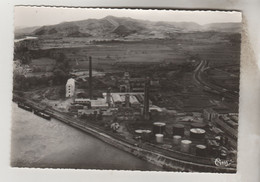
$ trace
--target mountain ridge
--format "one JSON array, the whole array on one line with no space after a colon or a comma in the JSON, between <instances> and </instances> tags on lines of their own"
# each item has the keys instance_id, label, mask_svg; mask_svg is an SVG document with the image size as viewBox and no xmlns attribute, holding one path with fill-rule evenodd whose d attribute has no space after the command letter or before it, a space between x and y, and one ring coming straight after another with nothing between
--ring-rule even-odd
<instances>
[{"instance_id":1,"label":"mountain ridge","mask_svg":"<svg viewBox=\"0 0 260 182\"><path fill-rule=\"evenodd\" d=\"M126 38L134 35L147 37L145 36L150 35L146 38L151 38L151 35L153 35L155 39L157 35L159 35L166 38L168 33L181 32L186 32L202 31L200 32L208 31L231 32L236 33L240 33L240 23L214 23L202 25L194 22L177 22L155 21L143 20L135 19L128 17L116 17L110 15L100 19L88 19L75 21L63 22L53 25L49 25L33 28L28 27L22 30L29 30L27 33L31 35L38 36L45 36L68 37L89 37L96 38L94 37L105 38ZM15 29L16 35L19 31L24 33L25 31Z\"/></svg>"}]
</instances>

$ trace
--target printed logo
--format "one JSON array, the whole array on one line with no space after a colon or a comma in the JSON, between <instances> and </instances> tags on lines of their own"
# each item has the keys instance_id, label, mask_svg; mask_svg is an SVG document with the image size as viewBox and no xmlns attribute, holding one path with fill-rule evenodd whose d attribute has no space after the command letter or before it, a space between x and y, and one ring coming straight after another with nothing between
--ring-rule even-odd
<instances>
[{"instance_id":1,"label":"printed logo","mask_svg":"<svg viewBox=\"0 0 260 182\"><path fill-rule=\"evenodd\" d=\"M215 165L219 167L228 167L232 164L232 160L223 160L219 158L216 158L215 161Z\"/></svg>"}]
</instances>

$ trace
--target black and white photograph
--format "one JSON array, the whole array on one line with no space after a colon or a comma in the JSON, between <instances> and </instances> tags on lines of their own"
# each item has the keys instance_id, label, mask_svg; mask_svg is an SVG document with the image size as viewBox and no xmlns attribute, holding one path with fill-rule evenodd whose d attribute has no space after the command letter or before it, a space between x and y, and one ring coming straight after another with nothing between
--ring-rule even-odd
<instances>
[{"instance_id":1,"label":"black and white photograph","mask_svg":"<svg viewBox=\"0 0 260 182\"><path fill-rule=\"evenodd\" d=\"M60 7L14 6L13 76L10 166L16 168L50 168L147 171L233 173L237 173L239 110L240 66L242 13L238 11L209 11L138 9L78 8Z\"/></svg>"}]
</instances>

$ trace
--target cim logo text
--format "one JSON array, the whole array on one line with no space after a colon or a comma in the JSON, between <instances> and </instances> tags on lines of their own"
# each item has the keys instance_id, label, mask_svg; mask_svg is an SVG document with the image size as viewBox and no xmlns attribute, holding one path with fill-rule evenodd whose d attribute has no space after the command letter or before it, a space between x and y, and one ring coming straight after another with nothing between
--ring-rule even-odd
<instances>
[{"instance_id":1,"label":"cim logo text","mask_svg":"<svg viewBox=\"0 0 260 182\"><path fill-rule=\"evenodd\" d=\"M215 161L215 165L219 167L229 167L232 163L232 161L228 160L221 160L220 158L216 158Z\"/></svg>"}]
</instances>

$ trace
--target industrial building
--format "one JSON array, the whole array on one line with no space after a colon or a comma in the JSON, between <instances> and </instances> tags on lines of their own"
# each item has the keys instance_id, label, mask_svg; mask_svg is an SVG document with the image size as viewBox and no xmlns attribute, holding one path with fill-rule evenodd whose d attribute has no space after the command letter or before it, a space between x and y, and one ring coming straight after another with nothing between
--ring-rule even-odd
<instances>
[{"instance_id":1,"label":"industrial building","mask_svg":"<svg viewBox=\"0 0 260 182\"><path fill-rule=\"evenodd\" d=\"M227 116L218 116L220 117L213 118L212 121L217 126L227 133L230 136L234 139L237 140L238 136L238 123L237 123L233 121Z\"/></svg>"},{"instance_id":2,"label":"industrial building","mask_svg":"<svg viewBox=\"0 0 260 182\"><path fill-rule=\"evenodd\" d=\"M68 80L66 84L66 97L70 97L74 96L75 90L75 80L72 78L68 79Z\"/></svg>"},{"instance_id":3,"label":"industrial building","mask_svg":"<svg viewBox=\"0 0 260 182\"><path fill-rule=\"evenodd\" d=\"M148 121L150 114L150 107L154 109L155 107L158 112L160 110L156 106L152 106L152 103L149 98L150 86L151 84L156 86L160 85L158 81L154 80L151 82L150 79L138 78L130 78L129 72L125 72L121 80L119 80L119 88L121 92L117 93L111 93L111 88L108 88L107 92L103 94L103 98L98 98L92 99L92 59L93 58L89 57L89 69L88 92L88 98L75 98L74 103L72 103L70 110L74 112L79 108L78 116L85 112L87 113L86 109L98 109L104 111L108 110L110 108L121 108L121 109L118 115L126 116L125 112L130 112L134 117L134 113L137 115L142 112L144 118ZM68 96L74 95L75 87L75 80L72 86L68 84ZM130 92L132 88L136 88L137 87L142 88L142 92ZM122 108L132 108L131 110L122 110ZM71 90L73 86L73 94ZM82 109L81 105L85 107ZM126 117L129 119L129 116Z\"/></svg>"},{"instance_id":4,"label":"industrial building","mask_svg":"<svg viewBox=\"0 0 260 182\"><path fill-rule=\"evenodd\" d=\"M217 114L212 108L207 108L203 110L203 116L206 122L207 121L211 121L211 119L215 117Z\"/></svg>"},{"instance_id":5,"label":"industrial building","mask_svg":"<svg viewBox=\"0 0 260 182\"><path fill-rule=\"evenodd\" d=\"M90 99L86 98L75 98L74 103L81 104L90 104Z\"/></svg>"},{"instance_id":6,"label":"industrial building","mask_svg":"<svg viewBox=\"0 0 260 182\"><path fill-rule=\"evenodd\" d=\"M110 93L109 99L111 103L111 107L120 107L127 106L129 103L129 107L132 107L139 108L143 105L144 97L144 93L142 92L127 92L129 93L121 92L123 93L119 92L121 93ZM104 93L102 94L105 99L107 99L107 93ZM152 103L149 99L149 105L152 106ZM127 94L129 97L129 99L126 99Z\"/></svg>"},{"instance_id":7,"label":"industrial building","mask_svg":"<svg viewBox=\"0 0 260 182\"><path fill-rule=\"evenodd\" d=\"M76 98L74 101L75 104L79 104L87 106L90 108L97 108L101 109L104 108L108 108L109 106L106 99L104 98L91 99L85 98Z\"/></svg>"},{"instance_id":8,"label":"industrial building","mask_svg":"<svg viewBox=\"0 0 260 182\"><path fill-rule=\"evenodd\" d=\"M78 115L79 117L83 115L89 115L100 114L100 110L98 109L79 109L78 111Z\"/></svg>"},{"instance_id":9,"label":"industrial building","mask_svg":"<svg viewBox=\"0 0 260 182\"><path fill-rule=\"evenodd\" d=\"M225 132L234 139L237 140L238 130L238 114L233 112L228 111L227 109L219 108L208 108L203 110L203 114L205 121L207 121L215 125Z\"/></svg>"},{"instance_id":10,"label":"industrial building","mask_svg":"<svg viewBox=\"0 0 260 182\"><path fill-rule=\"evenodd\" d=\"M142 77L138 77L134 78L130 77L130 73L129 72L125 72L121 79L118 80L118 87L121 93L122 92L144 92L145 89L145 85L147 78ZM152 78L154 79L150 79L149 83L151 88L150 87L151 91L157 91L160 86L159 79L157 78Z\"/></svg>"},{"instance_id":11,"label":"industrial building","mask_svg":"<svg viewBox=\"0 0 260 182\"><path fill-rule=\"evenodd\" d=\"M158 116L165 114L164 109L154 105L153 104L150 99L151 92L154 92L153 88L157 88L161 86L158 80L147 78L131 78L129 72L125 72L122 78L117 85L119 92L113 92L111 88L107 88L107 91L103 92L101 97L93 99L92 94L92 61L90 56L89 61L89 77L88 88L89 98L75 98L70 110L74 113L77 109L78 116L86 121L92 121L99 122L100 126L109 126L114 123L123 128L124 127L124 132L129 132L125 136L134 138L141 142L146 142L160 150L164 150L165 149L180 152L190 158L202 157L207 158L220 156L224 158L226 154L219 152L224 148L229 146L225 140L224 133L226 132L234 138L237 138L237 122L238 118L236 113L228 111L224 108L205 108L202 113L195 113L196 117L201 117L201 122L190 120L184 121L184 119L171 124L167 121L165 122L160 120L156 121L155 120L152 113L160 113ZM177 113L171 115L173 116L180 117ZM189 116L186 112L183 117ZM128 126L133 127L133 130L129 129ZM204 119L204 123L202 120L202 115Z\"/></svg>"},{"instance_id":12,"label":"industrial building","mask_svg":"<svg viewBox=\"0 0 260 182\"><path fill-rule=\"evenodd\" d=\"M91 108L102 109L107 109L109 107L107 102L105 98L99 98L95 100L90 100L91 106Z\"/></svg>"}]
</instances>

